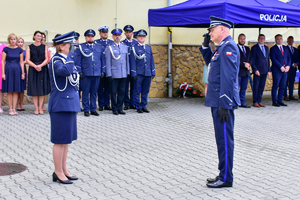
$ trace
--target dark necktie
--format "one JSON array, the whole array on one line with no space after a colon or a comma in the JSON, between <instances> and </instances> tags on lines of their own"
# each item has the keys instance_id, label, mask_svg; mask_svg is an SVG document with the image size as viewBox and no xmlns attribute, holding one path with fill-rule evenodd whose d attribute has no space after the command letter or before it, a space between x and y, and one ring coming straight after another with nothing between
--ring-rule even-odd
<instances>
[{"instance_id":1,"label":"dark necktie","mask_svg":"<svg viewBox=\"0 0 300 200\"><path fill-rule=\"evenodd\" d=\"M244 46L242 46L244 56L246 59L246 52Z\"/></svg>"},{"instance_id":2,"label":"dark necktie","mask_svg":"<svg viewBox=\"0 0 300 200\"><path fill-rule=\"evenodd\" d=\"M265 49L263 44L261 47L261 49L262 51L265 57L266 57L266 54Z\"/></svg>"}]
</instances>

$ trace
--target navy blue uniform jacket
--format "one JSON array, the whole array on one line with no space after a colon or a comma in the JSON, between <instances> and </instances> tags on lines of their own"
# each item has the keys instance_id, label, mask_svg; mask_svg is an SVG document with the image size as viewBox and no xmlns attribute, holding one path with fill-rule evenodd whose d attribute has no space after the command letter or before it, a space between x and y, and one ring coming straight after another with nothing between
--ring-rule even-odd
<instances>
[{"instance_id":1,"label":"navy blue uniform jacket","mask_svg":"<svg viewBox=\"0 0 300 200\"><path fill-rule=\"evenodd\" d=\"M49 99L48 108L49 112L81 112L80 105L80 101L78 97L78 86L72 86L69 81L67 77L71 75L76 77L77 70L74 64L74 54L70 53L66 59L62 56L60 54L56 53L52 58L49 65L49 73L50 77L51 91ZM64 91L60 91L56 88L54 80L53 72L54 70L55 78L58 87L60 90L64 89L66 84L68 85Z\"/></svg>"},{"instance_id":2,"label":"navy blue uniform jacket","mask_svg":"<svg viewBox=\"0 0 300 200\"><path fill-rule=\"evenodd\" d=\"M103 65L105 62L104 56L103 51L104 53L104 48L103 46L94 44L93 48L88 45L86 44L88 43L83 43L78 45L80 46L76 49L75 53L77 54L76 63L75 61L76 66L77 66L81 67L82 73L86 76L100 76L103 71L105 74L105 65Z\"/></svg>"},{"instance_id":3,"label":"navy blue uniform jacket","mask_svg":"<svg viewBox=\"0 0 300 200\"><path fill-rule=\"evenodd\" d=\"M207 94L205 102L205 106L212 107L220 107L226 109L234 109L232 108L240 104L238 78L239 69L240 61L240 54L237 46L230 35L221 41L221 42L213 54L209 48L202 50L203 57L208 56L205 54L211 54L212 56L208 78L208 85Z\"/></svg>"},{"instance_id":4,"label":"navy blue uniform jacket","mask_svg":"<svg viewBox=\"0 0 300 200\"><path fill-rule=\"evenodd\" d=\"M131 72L131 76L143 75L144 76L155 76L155 67L154 60L153 56L152 49L149 45L145 45L145 50L142 44L141 46L138 42L138 44L133 45L130 52L130 60ZM140 57L141 57L144 53L145 57L141 59L137 58Z\"/></svg>"}]
</instances>

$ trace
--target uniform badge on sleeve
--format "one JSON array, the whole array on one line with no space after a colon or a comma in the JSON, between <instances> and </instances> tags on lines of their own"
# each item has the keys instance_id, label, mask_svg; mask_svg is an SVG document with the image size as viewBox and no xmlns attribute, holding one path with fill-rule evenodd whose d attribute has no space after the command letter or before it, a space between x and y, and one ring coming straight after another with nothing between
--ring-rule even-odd
<instances>
[{"instance_id":1,"label":"uniform badge on sleeve","mask_svg":"<svg viewBox=\"0 0 300 200\"><path fill-rule=\"evenodd\" d=\"M227 55L231 56L232 54L232 52L226 52L226 56Z\"/></svg>"}]
</instances>

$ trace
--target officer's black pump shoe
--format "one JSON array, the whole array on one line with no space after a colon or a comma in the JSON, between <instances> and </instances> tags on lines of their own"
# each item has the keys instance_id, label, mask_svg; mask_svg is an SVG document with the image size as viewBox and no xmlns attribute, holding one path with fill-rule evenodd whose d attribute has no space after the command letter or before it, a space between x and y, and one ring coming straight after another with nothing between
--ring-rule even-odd
<instances>
[{"instance_id":1,"label":"officer's black pump shoe","mask_svg":"<svg viewBox=\"0 0 300 200\"><path fill-rule=\"evenodd\" d=\"M232 182L224 182L220 180L217 181L212 183L207 183L207 185L206 183L207 187L212 188L219 188L228 187L232 187Z\"/></svg>"},{"instance_id":2,"label":"officer's black pump shoe","mask_svg":"<svg viewBox=\"0 0 300 200\"><path fill-rule=\"evenodd\" d=\"M78 180L78 178L73 176L74 177L70 177L66 175L65 176L70 180Z\"/></svg>"},{"instance_id":3,"label":"officer's black pump shoe","mask_svg":"<svg viewBox=\"0 0 300 200\"><path fill-rule=\"evenodd\" d=\"M73 182L69 180L65 180L65 181L60 180L56 174L55 175L55 171L52 176L53 180L53 182L56 182L64 184L72 184Z\"/></svg>"}]
</instances>

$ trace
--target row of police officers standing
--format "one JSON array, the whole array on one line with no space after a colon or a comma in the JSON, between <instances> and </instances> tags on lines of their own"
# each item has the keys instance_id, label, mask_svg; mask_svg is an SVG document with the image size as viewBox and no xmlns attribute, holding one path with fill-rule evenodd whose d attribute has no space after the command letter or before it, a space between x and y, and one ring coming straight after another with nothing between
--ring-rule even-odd
<instances>
[{"instance_id":1,"label":"row of police officers standing","mask_svg":"<svg viewBox=\"0 0 300 200\"><path fill-rule=\"evenodd\" d=\"M82 104L85 117L91 115L99 116L96 110L97 106L96 101L98 93L98 105L100 111L107 110L112 110L113 115L126 114L123 110L123 104L125 104L124 109L137 109L137 113L149 113L146 107L151 82L151 78L155 78L155 66L151 47L145 44L147 33L144 29L134 32L134 28L130 25L126 25L123 29L125 33L126 39L121 42L123 30L116 28L111 31L113 40L108 39L109 26L102 26L98 29L101 39L94 40L96 33L91 29L87 30L84 34L86 42L76 46L75 54L76 54L75 64L81 71L80 89L82 90ZM81 35L75 33L75 39ZM136 39L131 37L135 35ZM129 93L129 86L130 88L130 96ZM111 100L111 108L110 105L110 98Z\"/></svg>"}]
</instances>

